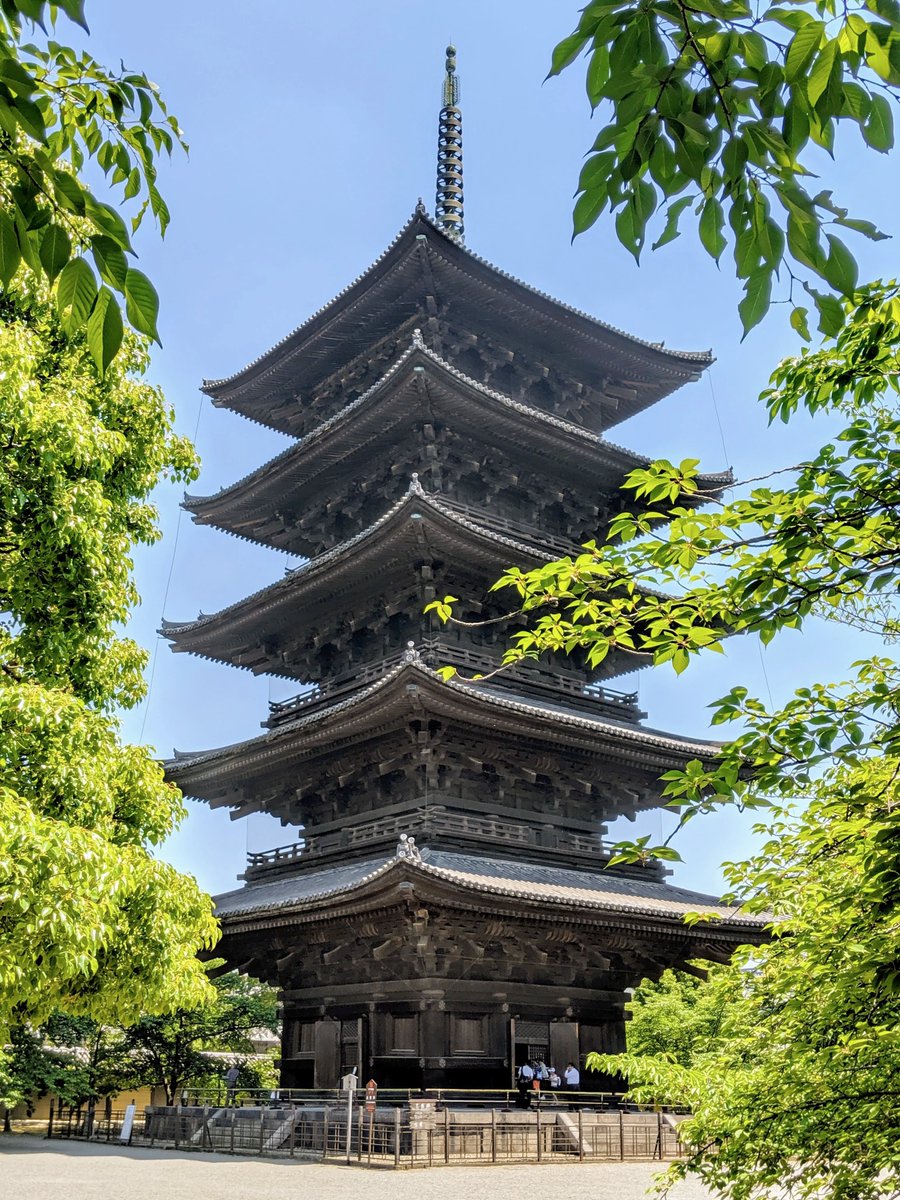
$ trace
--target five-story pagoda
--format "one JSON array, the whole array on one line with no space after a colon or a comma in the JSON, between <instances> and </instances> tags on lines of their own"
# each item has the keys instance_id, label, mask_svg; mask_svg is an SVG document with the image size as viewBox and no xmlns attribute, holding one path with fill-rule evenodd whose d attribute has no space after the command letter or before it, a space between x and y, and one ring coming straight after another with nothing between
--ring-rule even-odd
<instances>
[{"instance_id":1,"label":"five-story pagoda","mask_svg":"<svg viewBox=\"0 0 900 1200\"><path fill-rule=\"evenodd\" d=\"M263 736L211 752L176 755L167 771L186 793L241 816L262 810L303 831L295 844L250 857L242 888L216 898L228 963L280 987L284 1003L282 1085L330 1087L347 1068L393 1086L509 1086L517 1063L539 1056L561 1068L592 1050L623 1047L625 989L691 958L723 959L757 928L707 897L665 885L659 865L607 869L606 822L660 804L659 775L712 747L643 727L635 696L606 688L606 680L636 667L614 656L592 673L573 660L524 664L482 683L440 679L433 668L450 663L468 675L493 669L513 629L489 584L511 563L526 567L571 551L600 532L623 503L622 478L647 460L607 440L604 432L695 378L711 361L707 354L672 352L626 335L514 280L463 247L461 114L453 51L449 51L439 138L437 216L420 206L382 257L324 309L238 375L204 385L214 402L296 438L288 450L217 495L185 500L194 520L309 559L278 582L214 615L163 627L176 649L298 682L297 699L272 706ZM466 598L465 623L441 627L422 611L432 598L448 594ZM727 477L707 476L703 488L714 491ZM681 918L691 910L705 918L688 928Z\"/></svg>"}]
</instances>

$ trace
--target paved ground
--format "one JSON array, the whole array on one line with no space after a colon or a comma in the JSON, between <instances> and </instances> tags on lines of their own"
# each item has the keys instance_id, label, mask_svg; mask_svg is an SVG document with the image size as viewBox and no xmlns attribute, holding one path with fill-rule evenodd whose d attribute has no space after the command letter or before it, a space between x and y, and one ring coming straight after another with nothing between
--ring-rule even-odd
<instances>
[{"instance_id":1,"label":"paved ground","mask_svg":"<svg viewBox=\"0 0 900 1200\"><path fill-rule=\"evenodd\" d=\"M0 1196L5 1200L95 1200L105 1197L125 1197L129 1200L298 1200L347 1200L348 1192L364 1192L366 1200L522 1200L523 1196L546 1192L574 1200L640 1200L657 1169L653 1164L530 1165L490 1167L439 1167L414 1171L370 1170L354 1167L274 1160L257 1161L215 1154L112 1147L74 1142L51 1142L32 1136L0 1135ZM709 1200L710 1195L698 1183L681 1185L670 1194L673 1200Z\"/></svg>"}]
</instances>

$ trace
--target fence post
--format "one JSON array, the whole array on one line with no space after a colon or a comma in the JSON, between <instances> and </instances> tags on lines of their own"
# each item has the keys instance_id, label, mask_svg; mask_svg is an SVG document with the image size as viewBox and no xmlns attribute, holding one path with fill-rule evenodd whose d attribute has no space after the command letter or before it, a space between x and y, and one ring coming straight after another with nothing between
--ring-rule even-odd
<instances>
[{"instance_id":1,"label":"fence post","mask_svg":"<svg viewBox=\"0 0 900 1200\"><path fill-rule=\"evenodd\" d=\"M182 1107L180 1104L176 1106L174 1136L174 1147L177 1151L180 1147L180 1142L181 1120Z\"/></svg>"},{"instance_id":2,"label":"fence post","mask_svg":"<svg viewBox=\"0 0 900 1200\"><path fill-rule=\"evenodd\" d=\"M48 1140L53 1138L54 1110L54 1102L52 1096L49 1111L48 1125L46 1137Z\"/></svg>"},{"instance_id":3,"label":"fence post","mask_svg":"<svg viewBox=\"0 0 900 1200\"><path fill-rule=\"evenodd\" d=\"M444 1110L444 1162L448 1164L450 1160L449 1125L449 1110L445 1105Z\"/></svg>"},{"instance_id":4,"label":"fence post","mask_svg":"<svg viewBox=\"0 0 900 1200\"><path fill-rule=\"evenodd\" d=\"M298 1113L298 1109L294 1108L292 1115L289 1143L289 1152L290 1158L294 1156L296 1126Z\"/></svg>"},{"instance_id":5,"label":"fence post","mask_svg":"<svg viewBox=\"0 0 900 1200\"><path fill-rule=\"evenodd\" d=\"M236 1109L233 1105L230 1109L230 1153L234 1155L235 1149L235 1133Z\"/></svg>"},{"instance_id":6,"label":"fence post","mask_svg":"<svg viewBox=\"0 0 900 1200\"><path fill-rule=\"evenodd\" d=\"M394 1166L398 1169L400 1162L400 1146L401 1124L401 1112L399 1107L395 1107L394 1114L394 1132L395 1136L394 1145Z\"/></svg>"},{"instance_id":7,"label":"fence post","mask_svg":"<svg viewBox=\"0 0 900 1200\"><path fill-rule=\"evenodd\" d=\"M536 1142L537 1154L537 1161L541 1162L542 1158L541 1135L541 1115L540 1102L535 1106L536 1120L537 1124L536 1129L537 1138Z\"/></svg>"},{"instance_id":8,"label":"fence post","mask_svg":"<svg viewBox=\"0 0 900 1200\"><path fill-rule=\"evenodd\" d=\"M323 1160L327 1158L328 1144L328 1111L327 1102L326 1100L323 1111L323 1141L322 1156Z\"/></svg>"},{"instance_id":9,"label":"fence post","mask_svg":"<svg viewBox=\"0 0 900 1200\"><path fill-rule=\"evenodd\" d=\"M657 1109L658 1137L659 1158L662 1162L665 1156L664 1147L664 1124L662 1111Z\"/></svg>"},{"instance_id":10,"label":"fence post","mask_svg":"<svg viewBox=\"0 0 900 1200\"><path fill-rule=\"evenodd\" d=\"M208 1144L211 1150L213 1148L211 1135L209 1128L209 1118L210 1110L208 1105L204 1105L203 1109L202 1120L200 1146L202 1151L204 1144Z\"/></svg>"},{"instance_id":11,"label":"fence post","mask_svg":"<svg viewBox=\"0 0 900 1200\"><path fill-rule=\"evenodd\" d=\"M496 1163L497 1159L497 1116L496 1109L492 1107L491 1114L491 1159L492 1163Z\"/></svg>"},{"instance_id":12,"label":"fence post","mask_svg":"<svg viewBox=\"0 0 900 1200\"><path fill-rule=\"evenodd\" d=\"M260 1107L259 1147L259 1156L262 1156L264 1151L265 1133L265 1108Z\"/></svg>"},{"instance_id":13,"label":"fence post","mask_svg":"<svg viewBox=\"0 0 900 1200\"><path fill-rule=\"evenodd\" d=\"M579 1107L577 1115L578 1119L578 1130L579 1161L583 1162L585 1157L584 1150L583 1114L581 1109Z\"/></svg>"},{"instance_id":14,"label":"fence post","mask_svg":"<svg viewBox=\"0 0 900 1200\"><path fill-rule=\"evenodd\" d=\"M625 1156L624 1151L624 1115L620 1106L618 1115L619 1117L619 1147L620 1153L619 1155L620 1161L623 1161Z\"/></svg>"}]
</instances>

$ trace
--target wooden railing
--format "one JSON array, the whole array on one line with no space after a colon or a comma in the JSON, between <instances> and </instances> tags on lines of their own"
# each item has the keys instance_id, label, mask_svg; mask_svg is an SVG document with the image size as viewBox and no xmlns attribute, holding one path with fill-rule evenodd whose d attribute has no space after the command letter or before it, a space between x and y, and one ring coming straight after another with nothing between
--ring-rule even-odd
<instances>
[{"instance_id":1,"label":"wooden railing","mask_svg":"<svg viewBox=\"0 0 900 1200\"><path fill-rule=\"evenodd\" d=\"M562 699L593 714L634 723L644 715L639 710L637 693L625 693L593 683L587 683L575 676L558 671L539 663L508 667L491 681L492 686L549 701ZM402 661L408 651L399 650L362 666L352 672L329 679L288 700L270 703L268 726L274 727L319 704L332 703L341 696L373 684ZM467 675L488 674L496 670L499 661L489 654L436 639L427 639L416 648L423 662L435 668L449 664Z\"/></svg>"}]
</instances>

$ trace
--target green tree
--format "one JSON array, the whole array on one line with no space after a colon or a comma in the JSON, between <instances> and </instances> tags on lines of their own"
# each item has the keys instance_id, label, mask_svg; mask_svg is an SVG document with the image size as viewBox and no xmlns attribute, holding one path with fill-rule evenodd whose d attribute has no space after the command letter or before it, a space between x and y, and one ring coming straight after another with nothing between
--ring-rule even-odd
<instances>
[{"instance_id":1,"label":"green tree","mask_svg":"<svg viewBox=\"0 0 900 1200\"><path fill-rule=\"evenodd\" d=\"M659 980L643 980L627 1007L630 1018L626 1026L627 1054L638 1056L663 1056L683 1066L689 1066L699 1057L707 1053L710 1046L720 1035L726 1015L726 1003L723 989L710 986L709 977L715 975L720 968L708 967L693 975L674 970L665 970Z\"/></svg>"},{"instance_id":2,"label":"green tree","mask_svg":"<svg viewBox=\"0 0 900 1200\"><path fill-rule=\"evenodd\" d=\"M773 941L745 951L698 989L704 1004L722 1011L720 1029L684 1063L664 1054L629 1051L626 1056L590 1056L593 1069L626 1071L635 1100L692 1105L693 1117L679 1128L689 1156L673 1169L674 1176L694 1172L718 1193L735 1200L766 1194L842 1200L878 1200L897 1195L900 1179L900 994L897 981L900 944L900 788L896 763L885 757L813 785L806 811L777 808L764 828L768 838L755 859L730 870L736 893L752 909L766 909L773 917Z\"/></svg>"},{"instance_id":3,"label":"green tree","mask_svg":"<svg viewBox=\"0 0 900 1200\"><path fill-rule=\"evenodd\" d=\"M83 254L89 251L102 278L123 296L134 328L153 334L147 283L127 265L124 226L114 210L94 199L79 177L86 159L93 159L129 197L144 198L164 226L165 208L155 196L154 154L171 147L176 132L153 123L163 110L154 90L140 75L115 80L90 59L46 38L42 48L23 41L23 24L62 12L83 21L76 0L52 8L39 0L0 2L0 689L0 1041L16 1022L37 1029L56 1009L110 1023L200 1002L210 994L207 979L194 954L218 936L208 897L152 853L183 817L183 802L144 748L121 745L114 711L142 698L145 653L118 632L138 600L131 576L131 548L158 536L150 493L162 475L189 481L197 470L192 447L173 433L171 410L159 391L141 379L147 363L146 337L123 327L111 292L99 289Z\"/></svg>"},{"instance_id":4,"label":"green tree","mask_svg":"<svg viewBox=\"0 0 900 1200\"><path fill-rule=\"evenodd\" d=\"M164 1085L168 1104L176 1103L183 1088L189 1085L200 1086L220 1079L223 1068L212 1065L208 1052L230 1052L237 1056L254 1054L251 1032L260 1028L274 1034L278 1028L276 991L259 981L230 971L212 981L217 997L212 1005L201 1008L181 1009L167 1015L144 1017L125 1032L127 1050L143 1081ZM272 1081L271 1071L260 1071L245 1063L242 1071L241 1086L268 1086Z\"/></svg>"}]
</instances>

